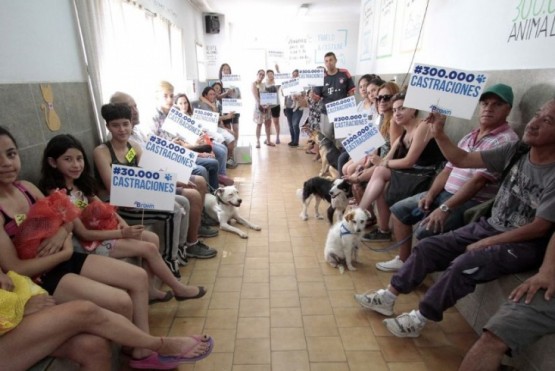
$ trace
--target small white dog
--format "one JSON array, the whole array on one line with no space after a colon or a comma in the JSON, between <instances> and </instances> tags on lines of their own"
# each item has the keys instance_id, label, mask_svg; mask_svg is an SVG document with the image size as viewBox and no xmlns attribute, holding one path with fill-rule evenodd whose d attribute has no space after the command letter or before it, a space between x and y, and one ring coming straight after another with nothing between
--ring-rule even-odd
<instances>
[{"instance_id":1,"label":"small white dog","mask_svg":"<svg viewBox=\"0 0 555 371\"><path fill-rule=\"evenodd\" d=\"M361 208L355 208L344 214L343 220L336 223L329 230L324 251L325 260L334 268L338 267L342 274L345 269L344 262L348 270L355 271L356 269L353 265L357 258L357 248L360 243L368 222L371 217L369 212Z\"/></svg>"},{"instance_id":2,"label":"small white dog","mask_svg":"<svg viewBox=\"0 0 555 371\"><path fill-rule=\"evenodd\" d=\"M252 229L257 231L262 230L260 226L253 224L239 215L237 209L241 204L243 200L239 197L238 190L233 186L219 187L215 192L215 196L209 197L207 196L205 200L205 207L209 215L217 214L217 218L220 224L220 229L238 234L242 238L248 238L248 235L244 231L229 224L233 218L240 224L247 226Z\"/></svg>"}]
</instances>

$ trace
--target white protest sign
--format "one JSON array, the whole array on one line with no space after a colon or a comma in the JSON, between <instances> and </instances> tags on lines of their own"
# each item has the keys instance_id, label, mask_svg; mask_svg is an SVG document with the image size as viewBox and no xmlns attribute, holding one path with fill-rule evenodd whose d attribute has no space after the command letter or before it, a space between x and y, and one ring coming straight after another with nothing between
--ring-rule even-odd
<instances>
[{"instance_id":1,"label":"white protest sign","mask_svg":"<svg viewBox=\"0 0 555 371\"><path fill-rule=\"evenodd\" d=\"M480 72L474 72L415 63L404 102L405 107L415 108L426 111L435 111L448 116L452 116L467 119L471 119L487 80L487 74Z\"/></svg>"},{"instance_id":2,"label":"white protest sign","mask_svg":"<svg viewBox=\"0 0 555 371\"><path fill-rule=\"evenodd\" d=\"M353 115L356 114L356 101L354 95L349 97L345 98L329 103L325 105L327 112L328 118L330 123L334 121L337 117Z\"/></svg>"},{"instance_id":3,"label":"white protest sign","mask_svg":"<svg viewBox=\"0 0 555 371\"><path fill-rule=\"evenodd\" d=\"M352 135L365 126L372 122L368 118L368 114L362 113L357 113L351 115L336 117L333 122L334 124L334 132L335 138L345 138Z\"/></svg>"},{"instance_id":4,"label":"white protest sign","mask_svg":"<svg viewBox=\"0 0 555 371\"><path fill-rule=\"evenodd\" d=\"M193 112L193 116L192 116L196 123L200 124L202 128L207 129L205 130L213 132L217 131L218 124L219 120L219 113L195 108Z\"/></svg>"},{"instance_id":5,"label":"white protest sign","mask_svg":"<svg viewBox=\"0 0 555 371\"><path fill-rule=\"evenodd\" d=\"M222 98L222 114L224 114L232 112L238 112L242 106L242 101L239 99L228 99L224 98L223 100Z\"/></svg>"},{"instance_id":6,"label":"white protest sign","mask_svg":"<svg viewBox=\"0 0 555 371\"><path fill-rule=\"evenodd\" d=\"M278 98L277 93L260 92L260 105L265 106L265 105L274 106L278 104Z\"/></svg>"},{"instance_id":7,"label":"white protest sign","mask_svg":"<svg viewBox=\"0 0 555 371\"><path fill-rule=\"evenodd\" d=\"M197 158L197 153L175 143L154 135L150 135L144 147L142 155L139 164L142 168L150 170L158 170L177 174L177 180L185 183L189 181Z\"/></svg>"},{"instance_id":8,"label":"white protest sign","mask_svg":"<svg viewBox=\"0 0 555 371\"><path fill-rule=\"evenodd\" d=\"M285 81L286 81L292 78L290 73L275 73L274 76L275 83L278 85L280 85Z\"/></svg>"},{"instance_id":9,"label":"white protest sign","mask_svg":"<svg viewBox=\"0 0 555 371\"><path fill-rule=\"evenodd\" d=\"M237 87L240 85L241 79L240 75L236 74L223 74L222 77L221 81L224 88Z\"/></svg>"},{"instance_id":10,"label":"white protest sign","mask_svg":"<svg viewBox=\"0 0 555 371\"><path fill-rule=\"evenodd\" d=\"M288 96L296 94L299 94L303 92L303 88L298 78L294 78L283 82L281 86L282 92L284 96Z\"/></svg>"},{"instance_id":11,"label":"white protest sign","mask_svg":"<svg viewBox=\"0 0 555 371\"><path fill-rule=\"evenodd\" d=\"M318 68L316 69L303 69L299 70L300 83L303 87L320 86L324 86L324 68Z\"/></svg>"},{"instance_id":12,"label":"white protest sign","mask_svg":"<svg viewBox=\"0 0 555 371\"><path fill-rule=\"evenodd\" d=\"M349 154L353 162L357 162L373 152L384 144L386 143L378 128L374 125L369 124L358 131L354 134L343 141L342 144L345 149Z\"/></svg>"},{"instance_id":13,"label":"white protest sign","mask_svg":"<svg viewBox=\"0 0 555 371\"><path fill-rule=\"evenodd\" d=\"M110 199L110 204L120 206L147 209L172 211L174 208L176 184L177 179L176 174L172 173L144 169L113 164L112 169Z\"/></svg>"},{"instance_id":14,"label":"white protest sign","mask_svg":"<svg viewBox=\"0 0 555 371\"><path fill-rule=\"evenodd\" d=\"M176 107L172 107L161 128L164 131L173 136L177 136L189 143L195 144L199 136L203 133L201 127L191 118L179 111Z\"/></svg>"}]
</instances>

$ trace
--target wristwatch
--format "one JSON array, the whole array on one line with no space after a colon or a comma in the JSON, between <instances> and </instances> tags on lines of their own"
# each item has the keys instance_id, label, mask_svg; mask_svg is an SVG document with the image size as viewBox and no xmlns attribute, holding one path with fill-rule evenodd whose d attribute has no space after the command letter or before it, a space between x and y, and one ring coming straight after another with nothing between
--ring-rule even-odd
<instances>
[{"instance_id":1,"label":"wristwatch","mask_svg":"<svg viewBox=\"0 0 555 371\"><path fill-rule=\"evenodd\" d=\"M446 213L450 211L450 209L447 205L443 203L443 204L440 205L439 208L441 211Z\"/></svg>"}]
</instances>

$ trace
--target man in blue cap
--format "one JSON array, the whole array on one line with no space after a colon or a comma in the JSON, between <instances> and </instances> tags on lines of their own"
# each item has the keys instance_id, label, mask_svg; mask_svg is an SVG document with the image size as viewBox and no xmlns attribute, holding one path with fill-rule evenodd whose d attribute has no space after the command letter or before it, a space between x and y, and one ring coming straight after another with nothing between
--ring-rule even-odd
<instances>
[{"instance_id":1,"label":"man in blue cap","mask_svg":"<svg viewBox=\"0 0 555 371\"><path fill-rule=\"evenodd\" d=\"M391 260L377 263L376 268L383 271L398 271L409 257L412 247L411 237L413 226L421 221L414 233L418 240L456 229L464 225L464 214L466 210L495 197L498 190L499 174L492 173L485 168L469 169L455 167L449 162L435 179L429 190L399 201L391 206L393 230L396 241L403 241L400 245L399 254ZM481 95L479 101L478 127L472 130L458 142L458 147L466 151L480 151L492 149L509 142L515 142L519 139L517 135L507 122L507 118L513 105L513 92L510 86L503 84L496 84L485 90Z\"/></svg>"},{"instance_id":2,"label":"man in blue cap","mask_svg":"<svg viewBox=\"0 0 555 371\"><path fill-rule=\"evenodd\" d=\"M393 306L398 295L409 293L419 286L430 272L445 271L428 290L421 300L418 309L384 321L388 331L399 337L418 337L428 321L441 321L445 310L451 307L461 298L474 291L477 284L494 280L501 276L538 268L542 262L549 235L555 224L555 99L551 99L542 107L526 126L522 142L509 143L487 151L464 151L451 142L443 130L446 117L438 113L431 113L426 120L437 143L445 157L457 167L466 168L485 168L494 173L503 173L503 179L493 205L491 216L469 224L454 231L424 239L415 246L411 255L400 270L393 276L388 288L355 296L355 300L363 307L388 316L393 315ZM506 89L501 88L500 94L507 94Z\"/></svg>"}]
</instances>

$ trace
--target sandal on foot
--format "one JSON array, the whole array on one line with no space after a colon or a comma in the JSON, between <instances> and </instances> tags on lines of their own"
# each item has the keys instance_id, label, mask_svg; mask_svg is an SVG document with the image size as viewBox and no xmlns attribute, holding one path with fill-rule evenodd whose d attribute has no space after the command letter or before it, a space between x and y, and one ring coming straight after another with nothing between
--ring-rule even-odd
<instances>
[{"instance_id":1,"label":"sandal on foot","mask_svg":"<svg viewBox=\"0 0 555 371\"><path fill-rule=\"evenodd\" d=\"M256 148L260 148L260 144L258 141L255 147Z\"/></svg>"},{"instance_id":2,"label":"sandal on foot","mask_svg":"<svg viewBox=\"0 0 555 371\"><path fill-rule=\"evenodd\" d=\"M264 142L265 145L272 146L272 147L276 145L272 142L270 141L269 143L266 139Z\"/></svg>"},{"instance_id":3,"label":"sandal on foot","mask_svg":"<svg viewBox=\"0 0 555 371\"><path fill-rule=\"evenodd\" d=\"M180 362L175 359L163 359L155 351L148 356L144 358L140 359L132 359L128 362L130 367L136 369L148 369L165 370L174 369L178 366Z\"/></svg>"},{"instance_id":4,"label":"sandal on foot","mask_svg":"<svg viewBox=\"0 0 555 371\"><path fill-rule=\"evenodd\" d=\"M193 363L201 360L209 356L213 350L214 346L214 341L211 337L206 335L202 336L194 335L196 336L189 336L196 341L194 345L185 349L177 356L158 356L162 360L166 360L174 361L180 363ZM202 342L206 342L209 346L207 350L203 353L199 355L192 355L188 356L189 353L193 353L196 346Z\"/></svg>"},{"instance_id":5,"label":"sandal on foot","mask_svg":"<svg viewBox=\"0 0 555 371\"><path fill-rule=\"evenodd\" d=\"M163 298L151 299L149 301L149 305L152 304L163 302L167 302L173 298L174 296L172 292L173 291L167 291L164 297Z\"/></svg>"},{"instance_id":6,"label":"sandal on foot","mask_svg":"<svg viewBox=\"0 0 555 371\"><path fill-rule=\"evenodd\" d=\"M178 301L183 301L193 299L197 299L202 297L206 294L207 290L202 286L198 286L199 291L197 295L190 297L183 296L179 296L175 295L175 300Z\"/></svg>"}]
</instances>

